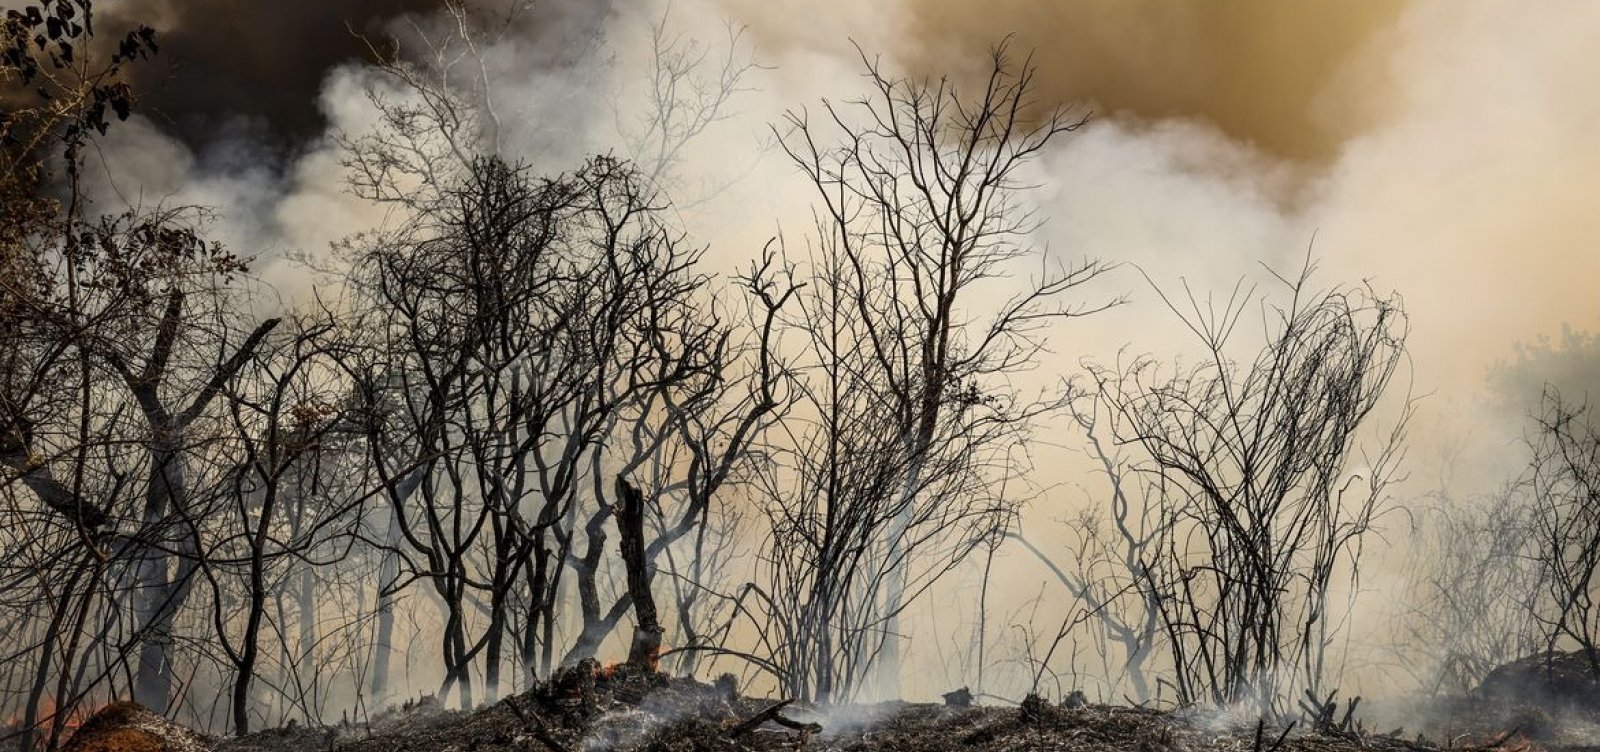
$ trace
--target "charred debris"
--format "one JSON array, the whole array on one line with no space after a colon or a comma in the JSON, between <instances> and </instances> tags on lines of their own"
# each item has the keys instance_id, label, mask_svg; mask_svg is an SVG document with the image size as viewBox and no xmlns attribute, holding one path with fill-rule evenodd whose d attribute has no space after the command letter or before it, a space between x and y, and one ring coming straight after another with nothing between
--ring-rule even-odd
<instances>
[{"instance_id":1,"label":"charred debris","mask_svg":"<svg viewBox=\"0 0 1600 752\"><path fill-rule=\"evenodd\" d=\"M536 689L473 711L448 710L430 695L392 707L367 720L324 727L291 726L218 740L190 731L130 703L116 703L91 716L62 748L69 752L522 752L734 752L760 750L993 750L1125 750L1129 752L1419 752L1538 752L1593 749L1587 742L1600 715L1600 693L1580 654L1552 653L1501 666L1472 696L1402 710L1426 721L1415 727L1380 730L1367 727L1356 714L1362 699L1304 697L1296 712L1267 721L1244 709L1190 707L1170 710L1090 704L1076 691L1055 703L1031 694L1015 705L975 705L966 687L947 694L943 704L894 702L830 707L740 695L735 678L727 674L710 683L666 675L645 664L626 662L604 666L590 658L560 671Z\"/></svg>"}]
</instances>

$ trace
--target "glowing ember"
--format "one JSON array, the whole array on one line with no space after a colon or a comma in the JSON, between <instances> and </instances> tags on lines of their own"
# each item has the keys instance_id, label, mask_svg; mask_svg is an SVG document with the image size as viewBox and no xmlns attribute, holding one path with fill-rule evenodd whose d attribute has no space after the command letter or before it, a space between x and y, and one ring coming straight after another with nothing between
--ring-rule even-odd
<instances>
[{"instance_id":1,"label":"glowing ember","mask_svg":"<svg viewBox=\"0 0 1600 752\"><path fill-rule=\"evenodd\" d=\"M1507 732L1506 731L1467 735L1456 740L1455 746L1466 748L1477 748L1502 752L1547 752L1545 747L1531 740L1519 730Z\"/></svg>"},{"instance_id":2,"label":"glowing ember","mask_svg":"<svg viewBox=\"0 0 1600 752\"><path fill-rule=\"evenodd\" d=\"M77 729L91 716L104 705L81 704L69 710L62 719L62 728L69 732ZM35 727L47 731L56 722L57 708L53 698L47 697L41 700L36 714ZM25 714L20 710L7 716L0 723L8 730L21 730L26 724Z\"/></svg>"}]
</instances>

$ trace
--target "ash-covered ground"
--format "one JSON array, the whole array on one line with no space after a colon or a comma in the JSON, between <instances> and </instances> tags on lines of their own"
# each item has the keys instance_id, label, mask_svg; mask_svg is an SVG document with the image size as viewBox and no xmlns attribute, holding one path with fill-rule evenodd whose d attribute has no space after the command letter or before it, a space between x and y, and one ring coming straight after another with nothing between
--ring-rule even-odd
<instances>
[{"instance_id":1,"label":"ash-covered ground","mask_svg":"<svg viewBox=\"0 0 1600 752\"><path fill-rule=\"evenodd\" d=\"M1544 678L1529 679L1525 666L1507 666L1500 684L1488 684L1469 697L1369 704L1363 713L1346 702L1303 705L1300 714L1267 724L1250 712L1195 708L1168 710L1086 704L1077 695L1059 703L1032 696L1018 706L967 706L965 692L945 704L888 703L822 708L779 700L740 696L730 676L710 684L623 666L606 669L589 662L563 672L538 689L471 712L445 710L430 698L394 707L365 723L325 728L298 727L265 731L238 738L206 739L121 703L92 718L66 746L67 752L281 752L729 752L763 750L994 750L1126 750L1130 752L1421 752L1444 749L1523 752L1599 749L1600 714L1581 701L1589 688L1567 683L1541 695L1552 684ZM1386 716L1410 718L1413 724L1373 729L1369 721Z\"/></svg>"}]
</instances>

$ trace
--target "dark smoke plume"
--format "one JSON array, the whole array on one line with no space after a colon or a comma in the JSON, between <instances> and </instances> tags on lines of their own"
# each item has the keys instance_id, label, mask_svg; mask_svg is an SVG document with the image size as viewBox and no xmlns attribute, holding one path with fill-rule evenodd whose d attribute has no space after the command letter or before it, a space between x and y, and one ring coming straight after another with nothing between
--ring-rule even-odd
<instances>
[{"instance_id":1,"label":"dark smoke plume","mask_svg":"<svg viewBox=\"0 0 1600 752\"><path fill-rule=\"evenodd\" d=\"M320 135L326 126L317 98L328 73L337 65L372 60L371 42L381 49L396 32L395 21L409 17L422 23L445 6L445 0L127 0L98 6L108 32L138 22L156 28L162 54L140 71L141 111L192 147L201 146L222 137L243 137L287 149ZM570 65L575 55L560 54L566 46L587 48L600 30L611 3L564 0L537 4L524 17L518 36L539 42L529 48L546 53L526 60L530 67ZM560 28L559 35L544 32Z\"/></svg>"},{"instance_id":2,"label":"dark smoke plume","mask_svg":"<svg viewBox=\"0 0 1600 752\"><path fill-rule=\"evenodd\" d=\"M156 62L140 69L141 111L192 145L215 139L219 130L243 127L277 145L287 146L319 134L325 125L316 101L326 73L337 65L370 57L361 35L382 36L383 23L405 13L427 13L442 5L442 0L135 0L101 4L97 10L108 27L141 22L156 28L162 51Z\"/></svg>"}]
</instances>

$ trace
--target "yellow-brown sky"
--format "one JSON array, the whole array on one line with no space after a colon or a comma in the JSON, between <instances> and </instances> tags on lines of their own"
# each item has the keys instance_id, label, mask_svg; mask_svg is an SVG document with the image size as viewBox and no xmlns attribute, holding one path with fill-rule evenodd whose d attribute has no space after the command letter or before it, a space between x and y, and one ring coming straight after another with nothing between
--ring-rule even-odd
<instances>
[{"instance_id":1,"label":"yellow-brown sky","mask_svg":"<svg viewBox=\"0 0 1600 752\"><path fill-rule=\"evenodd\" d=\"M1367 46L1374 44L1399 16L1403 0L1370 0L1359 2L1296 0L1219 0L1202 4L1160 0L1079 0L1075 2L1041 2L1037 0L993 0L982 3L923 0L912 3L911 37L920 42L907 53L915 68L933 73L952 59L974 59L991 41L1013 33L1020 49L1033 49L1041 71L1041 94L1061 102L1090 101L1107 110L1151 117L1201 117L1233 137L1291 157L1326 157L1350 131L1350 119L1320 106L1350 62Z\"/></svg>"},{"instance_id":2,"label":"yellow-brown sky","mask_svg":"<svg viewBox=\"0 0 1600 752\"><path fill-rule=\"evenodd\" d=\"M1381 41L1400 16L1406 0L1215 0L1211 2L1175 2L1171 0L907 0L897 13L879 19L905 33L856 27L850 34L888 47L912 72L934 76L974 71L991 45L1011 34L1019 50L1032 50L1040 70L1040 96L1059 102L1093 102L1099 110L1155 118L1202 117L1233 137L1279 154L1299 158L1329 157L1360 117L1328 102L1355 61ZM729 0L735 12L769 44L779 48L813 39L826 43L828 34L807 35L781 2ZM853 14L825 1L817 4L817 19L837 19L847 27Z\"/></svg>"}]
</instances>

